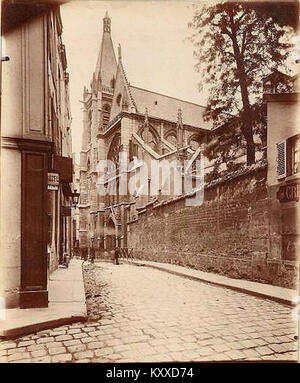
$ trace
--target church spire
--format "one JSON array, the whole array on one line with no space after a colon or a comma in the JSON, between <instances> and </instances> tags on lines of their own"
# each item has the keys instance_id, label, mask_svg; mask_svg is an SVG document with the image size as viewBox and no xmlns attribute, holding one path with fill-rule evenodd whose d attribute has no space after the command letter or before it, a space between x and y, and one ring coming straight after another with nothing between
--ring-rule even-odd
<instances>
[{"instance_id":1,"label":"church spire","mask_svg":"<svg viewBox=\"0 0 300 383\"><path fill-rule=\"evenodd\" d=\"M103 32L110 33L111 31L111 20L109 16L108 17L108 12L106 11L105 17L103 19Z\"/></svg>"},{"instance_id":2,"label":"church spire","mask_svg":"<svg viewBox=\"0 0 300 383\"><path fill-rule=\"evenodd\" d=\"M102 86L113 88L117 70L117 63L111 37L111 20L107 12L106 13L103 19L103 29L102 40L100 49L95 70L96 79L101 78Z\"/></svg>"}]
</instances>

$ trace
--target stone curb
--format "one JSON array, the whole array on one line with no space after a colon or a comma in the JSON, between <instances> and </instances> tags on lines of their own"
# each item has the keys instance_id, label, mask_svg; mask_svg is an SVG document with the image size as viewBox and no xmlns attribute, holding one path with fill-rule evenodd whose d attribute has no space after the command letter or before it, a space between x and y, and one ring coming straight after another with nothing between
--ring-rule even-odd
<instances>
[{"instance_id":1,"label":"stone curb","mask_svg":"<svg viewBox=\"0 0 300 383\"><path fill-rule=\"evenodd\" d=\"M49 304L48 308L26 309L13 309L11 314L9 309L6 321L0 321L0 337L7 338L12 338L30 334L35 332L78 322L85 322L87 319L87 313L84 286L83 276L81 264L77 263L72 265L72 259L70 265L74 266L70 270L66 269L66 274L61 270L57 270L50 276L49 281ZM65 289L71 287L72 290L67 295Z\"/></svg>"},{"instance_id":2,"label":"stone curb","mask_svg":"<svg viewBox=\"0 0 300 383\"><path fill-rule=\"evenodd\" d=\"M64 317L57 319L42 322L18 327L5 330L0 329L0 338L11 339L31 334L36 332L53 328L78 322L85 322L87 319L86 315L80 315L76 316L69 317L71 316Z\"/></svg>"},{"instance_id":3,"label":"stone curb","mask_svg":"<svg viewBox=\"0 0 300 383\"><path fill-rule=\"evenodd\" d=\"M149 263L138 260L132 260L128 261L125 259L121 259L124 260L131 264L138 266L144 266L149 267L175 275L201 282L217 286L226 288L243 293L266 299L269 299L288 306L295 306L291 299L286 298L286 297L268 293L261 291L256 290L259 289L261 284L251 281L251 283L257 283L257 289L253 289L241 286L233 285L227 282L224 277L224 282L218 281L213 281L207 278L195 276L196 275L189 274L189 270L190 269L186 268L186 272L182 272L173 270L168 268L168 264L164 264L167 266L162 266L153 264L154 262ZM235 283L240 280L234 280L232 279ZM222 278L222 275L218 275L218 277ZM226 279L231 280L227 276ZM278 288L278 286L274 286L274 288ZM297 294L295 290L295 297ZM243 279L240 283L242 284Z\"/></svg>"}]
</instances>

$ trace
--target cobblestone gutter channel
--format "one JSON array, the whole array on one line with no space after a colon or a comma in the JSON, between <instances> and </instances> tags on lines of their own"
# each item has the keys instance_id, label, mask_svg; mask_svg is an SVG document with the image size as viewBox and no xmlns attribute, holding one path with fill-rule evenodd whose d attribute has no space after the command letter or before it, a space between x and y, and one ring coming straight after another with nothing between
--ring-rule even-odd
<instances>
[{"instance_id":1,"label":"cobblestone gutter channel","mask_svg":"<svg viewBox=\"0 0 300 383\"><path fill-rule=\"evenodd\" d=\"M88 319L88 321L96 321L103 318L109 319L113 316L110 311L110 307L105 303L106 298L108 298L109 292L108 287L101 277L101 269L104 269L100 266L95 264L83 264L83 274L85 290Z\"/></svg>"}]
</instances>

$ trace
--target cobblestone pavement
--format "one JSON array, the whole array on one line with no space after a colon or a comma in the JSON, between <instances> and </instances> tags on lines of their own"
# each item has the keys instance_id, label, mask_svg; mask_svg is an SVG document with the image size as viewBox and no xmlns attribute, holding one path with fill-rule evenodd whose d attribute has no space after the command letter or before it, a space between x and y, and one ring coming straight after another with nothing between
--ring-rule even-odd
<instances>
[{"instance_id":1,"label":"cobblestone pavement","mask_svg":"<svg viewBox=\"0 0 300 383\"><path fill-rule=\"evenodd\" d=\"M117 266L107 263L97 263L94 270L97 282L101 282L102 290L100 294L107 311L98 321L79 323L39 332L17 339L0 342L0 357L2 362L142 362L168 361L189 361L284 360L295 361L297 357L296 322L292 320L291 308L277 303L227 289L190 280L149 268L133 266L125 264Z\"/></svg>"}]
</instances>

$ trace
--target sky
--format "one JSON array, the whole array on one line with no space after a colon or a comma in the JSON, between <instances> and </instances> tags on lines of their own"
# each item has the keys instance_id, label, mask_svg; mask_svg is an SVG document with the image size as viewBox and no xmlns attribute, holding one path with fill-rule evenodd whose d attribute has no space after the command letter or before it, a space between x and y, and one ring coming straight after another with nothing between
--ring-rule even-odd
<instances>
[{"instance_id":1,"label":"sky","mask_svg":"<svg viewBox=\"0 0 300 383\"><path fill-rule=\"evenodd\" d=\"M205 105L207 98L205 91L199 92L198 87L201 75L194 70L195 61L193 54L193 45L188 39L192 32L188 27L188 23L192 18L194 12L192 3L188 1L168 2L136 1L102 1L98 0L90 1L85 0L77 1L73 0L61 6L61 13L63 25L63 33L62 38L66 48L68 71L70 75L70 96L72 119L72 138L73 150L76 154L76 162L79 163L79 154L81 146L82 124L82 107L81 103L84 85L89 86L96 64L102 37L102 20L107 10L111 19L111 33L116 55L119 42L122 48L122 62L129 82L133 85L189 101Z\"/></svg>"}]
</instances>

